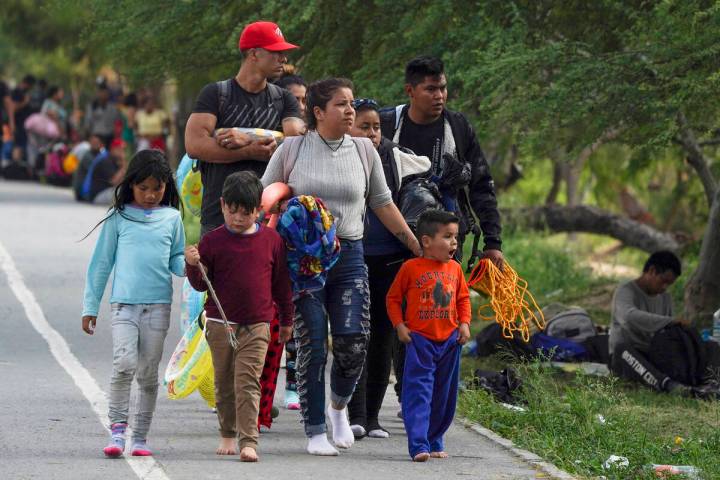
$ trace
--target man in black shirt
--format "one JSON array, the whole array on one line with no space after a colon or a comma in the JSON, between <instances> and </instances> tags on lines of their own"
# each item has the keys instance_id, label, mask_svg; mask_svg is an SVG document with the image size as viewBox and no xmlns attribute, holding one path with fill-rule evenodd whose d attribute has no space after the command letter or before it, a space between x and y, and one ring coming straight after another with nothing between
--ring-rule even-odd
<instances>
[{"instance_id":1,"label":"man in black shirt","mask_svg":"<svg viewBox=\"0 0 720 480\"><path fill-rule=\"evenodd\" d=\"M11 96L13 103L13 112L15 128L13 137L14 145L12 157L14 161L19 162L24 161L30 163L30 160L26 158L26 154L28 141L28 135L24 125L26 120L32 115L33 111L29 104L30 100L30 96L28 92L18 87L12 91ZM28 173L32 173L29 167Z\"/></svg>"},{"instance_id":2,"label":"man in black shirt","mask_svg":"<svg viewBox=\"0 0 720 480\"><path fill-rule=\"evenodd\" d=\"M442 61L436 57L420 56L409 62L405 71L406 81L405 90L409 98L409 104L381 113L382 134L415 153L430 157L432 179L437 182L443 195L443 203L446 209L456 211L461 217L461 247L457 252L462 252L462 241L473 223L473 212L478 218L484 241L484 255L498 265L502 266L503 258L501 250L501 226L493 182L487 162L476 138L474 130L464 115L447 109L447 82Z\"/></svg>"},{"instance_id":3,"label":"man in black shirt","mask_svg":"<svg viewBox=\"0 0 720 480\"><path fill-rule=\"evenodd\" d=\"M267 79L281 77L287 58L287 52L298 47L285 41L281 31L276 24L269 22L257 22L247 25L240 36L239 46L243 59L239 72L233 79L206 85L199 94L195 107L188 121L185 135L186 149L190 157L200 160L200 169L203 186L203 194L201 214L201 236L223 223L219 200L225 178L236 171L251 170L261 177L269 160L277 145L273 138L255 139L232 128L239 127L281 130L286 136L299 135L303 126L297 101L290 92L269 83Z\"/></svg>"},{"instance_id":4,"label":"man in black shirt","mask_svg":"<svg viewBox=\"0 0 720 480\"><path fill-rule=\"evenodd\" d=\"M10 131L10 135L14 134L15 125L14 120L14 106L12 101L10 88L8 86L4 81L0 81L0 125L8 124ZM0 138L0 145L2 144L2 140Z\"/></svg>"}]
</instances>

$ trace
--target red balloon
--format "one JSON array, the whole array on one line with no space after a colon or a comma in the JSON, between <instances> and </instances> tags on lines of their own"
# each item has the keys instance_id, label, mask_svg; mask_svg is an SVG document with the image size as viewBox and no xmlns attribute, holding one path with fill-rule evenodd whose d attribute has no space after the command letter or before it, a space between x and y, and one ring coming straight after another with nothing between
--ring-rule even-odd
<instances>
[{"instance_id":1,"label":"red balloon","mask_svg":"<svg viewBox=\"0 0 720 480\"><path fill-rule=\"evenodd\" d=\"M279 220L280 207L282 202L291 198L292 194L290 189L287 184L280 182L276 182L264 188L261 200L260 210L264 213L266 219L268 214L270 214L267 225L270 228L275 228Z\"/></svg>"}]
</instances>

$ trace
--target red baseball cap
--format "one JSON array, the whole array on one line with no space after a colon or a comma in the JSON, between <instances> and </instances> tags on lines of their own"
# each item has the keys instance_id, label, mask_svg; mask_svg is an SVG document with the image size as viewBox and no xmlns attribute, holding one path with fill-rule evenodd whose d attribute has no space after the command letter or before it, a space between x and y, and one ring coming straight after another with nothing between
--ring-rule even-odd
<instances>
[{"instance_id":1,"label":"red baseball cap","mask_svg":"<svg viewBox=\"0 0 720 480\"><path fill-rule=\"evenodd\" d=\"M300 48L296 45L286 42L282 33L278 25L272 22L264 21L259 21L250 24L245 27L240 35L239 44L239 50L245 50L255 48L262 48L269 51L283 51Z\"/></svg>"}]
</instances>

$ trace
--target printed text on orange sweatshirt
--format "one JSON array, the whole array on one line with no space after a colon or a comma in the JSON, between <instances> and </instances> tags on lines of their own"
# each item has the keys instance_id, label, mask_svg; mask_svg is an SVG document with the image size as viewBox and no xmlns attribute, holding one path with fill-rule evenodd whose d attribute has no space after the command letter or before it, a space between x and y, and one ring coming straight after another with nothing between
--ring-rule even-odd
<instances>
[{"instance_id":1,"label":"printed text on orange sweatshirt","mask_svg":"<svg viewBox=\"0 0 720 480\"><path fill-rule=\"evenodd\" d=\"M386 304L389 317L394 326L404 321L410 330L434 341L445 341L461 323L471 323L471 309L469 291L460 266L456 261L442 262L421 258L416 258L406 262L399 271L387 295ZM403 300L406 300L405 314L403 315Z\"/></svg>"}]
</instances>

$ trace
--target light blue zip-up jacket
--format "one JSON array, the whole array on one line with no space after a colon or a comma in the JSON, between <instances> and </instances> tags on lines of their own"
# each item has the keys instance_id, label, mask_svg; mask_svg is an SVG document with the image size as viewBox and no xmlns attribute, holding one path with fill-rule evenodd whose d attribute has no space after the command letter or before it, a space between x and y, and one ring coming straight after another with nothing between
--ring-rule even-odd
<instances>
[{"instance_id":1,"label":"light blue zip-up jacket","mask_svg":"<svg viewBox=\"0 0 720 480\"><path fill-rule=\"evenodd\" d=\"M99 307L110 273L114 270L110 303L141 304L170 304L172 300L172 282L171 273L181 277L185 275L184 249L185 243L184 230L179 211L170 207L162 207L150 210L145 210L128 204L122 212L113 211L103 224L88 268L84 295L83 316L97 316Z\"/></svg>"}]
</instances>

